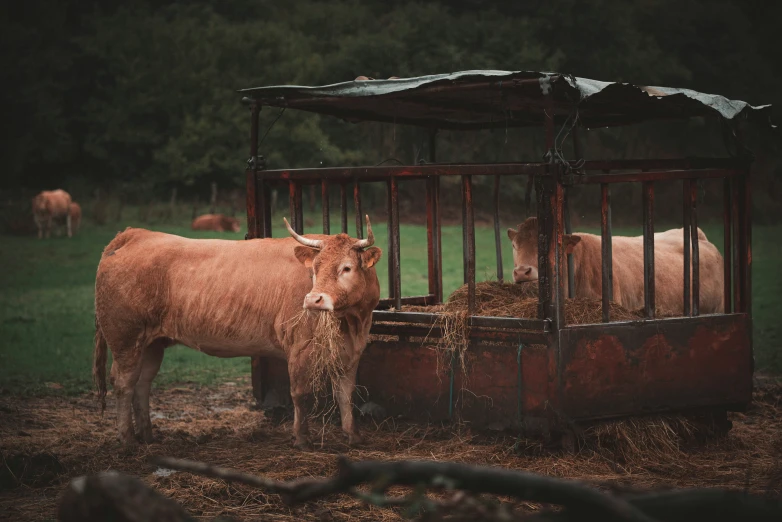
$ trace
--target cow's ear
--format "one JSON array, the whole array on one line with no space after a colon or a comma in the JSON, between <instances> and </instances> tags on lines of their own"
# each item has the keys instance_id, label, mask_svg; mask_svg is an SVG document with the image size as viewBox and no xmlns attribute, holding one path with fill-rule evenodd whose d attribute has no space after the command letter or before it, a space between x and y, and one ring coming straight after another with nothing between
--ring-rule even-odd
<instances>
[{"instance_id":1,"label":"cow's ear","mask_svg":"<svg viewBox=\"0 0 782 522\"><path fill-rule=\"evenodd\" d=\"M516 230L512 228L508 228L507 230L507 234L510 240L513 241L515 238L517 234L517 232Z\"/></svg>"},{"instance_id":2,"label":"cow's ear","mask_svg":"<svg viewBox=\"0 0 782 522\"><path fill-rule=\"evenodd\" d=\"M563 244L566 254L572 254L575 247L581 240L581 236L575 235L571 235L565 234L563 237Z\"/></svg>"},{"instance_id":3,"label":"cow's ear","mask_svg":"<svg viewBox=\"0 0 782 522\"><path fill-rule=\"evenodd\" d=\"M299 261L304 264L305 267L310 268L313 266L313 261L315 257L319 254L319 250L305 246L297 246L294 250L294 254Z\"/></svg>"},{"instance_id":4,"label":"cow's ear","mask_svg":"<svg viewBox=\"0 0 782 522\"><path fill-rule=\"evenodd\" d=\"M377 247L371 247L364 250L361 254L363 263L366 268L370 268L376 264L380 260L382 253L381 249Z\"/></svg>"}]
</instances>

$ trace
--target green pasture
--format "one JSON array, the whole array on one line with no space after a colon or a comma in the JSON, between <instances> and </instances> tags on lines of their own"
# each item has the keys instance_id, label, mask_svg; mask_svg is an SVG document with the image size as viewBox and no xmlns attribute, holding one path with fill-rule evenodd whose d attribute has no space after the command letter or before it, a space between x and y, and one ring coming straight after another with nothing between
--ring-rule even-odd
<instances>
[{"instance_id":1,"label":"green pasture","mask_svg":"<svg viewBox=\"0 0 782 522\"><path fill-rule=\"evenodd\" d=\"M0 388L13 393L77 393L90 389L94 325L93 305L95 272L102 248L126 225L141 226L189 237L220 237L231 240L244 240L245 229L236 234L193 232L188 226L167 224L145 225L129 220L120 224L96 226L86 222L75 238L55 237L49 240L38 240L34 237L0 236ZM755 319L754 337L757 368L774 372L782 371L780 351L782 324L777 315L782 308L782 280L776 270L782 261L782 249L776 241L782 227L755 227L753 234L753 303ZM202 384L239 377L249 372L248 358L217 359L183 347L174 347L167 352L157 383L191 382ZM404 295L420 295L428 292L427 271L426 230L423 226L403 225L401 232L402 288ZM449 226L442 229L444 286L446 296L462 284L462 234L460 226ZM476 271L478 280L496 279L496 266L493 227L478 227L476 231ZM509 278L512 270L512 255L504 224L501 230L505 278ZM377 216L374 230L377 244L386 250L387 240L384 216ZM387 262L385 257L379 264L378 270L383 296L388 295ZM710 239L721 249L721 225L702 227ZM280 236L286 233L280 217L276 217L273 235ZM306 230L315 232L320 230L320 216L313 216L314 227ZM641 231L616 229L615 234L639 235ZM350 233L355 235L354 220L350 219ZM339 219L335 214L332 219L332 232ZM599 233L597 228L583 231Z\"/></svg>"}]
</instances>

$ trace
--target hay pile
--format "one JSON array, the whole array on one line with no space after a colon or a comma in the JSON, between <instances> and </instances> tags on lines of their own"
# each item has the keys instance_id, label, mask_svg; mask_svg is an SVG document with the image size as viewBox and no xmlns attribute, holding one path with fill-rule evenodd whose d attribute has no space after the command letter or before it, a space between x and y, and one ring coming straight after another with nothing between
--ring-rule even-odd
<instances>
[{"instance_id":1,"label":"hay pile","mask_svg":"<svg viewBox=\"0 0 782 522\"><path fill-rule=\"evenodd\" d=\"M534 319L538 317L538 281L519 284L484 281L475 284L475 315ZM443 358L457 357L463 372L467 374L465 354L469 344L469 328L467 323L468 293L468 285L465 284L451 294L444 304L433 306L411 306L403 307L403 311L413 311L437 313L438 317L436 324L442 327L442 335L437 344L438 348L443 351ZM602 323L602 303L601 299L581 298L566 298L564 309L566 325ZM612 302L610 306L610 316L612 321L628 321L637 320L643 317L642 311L632 311Z\"/></svg>"}]
</instances>

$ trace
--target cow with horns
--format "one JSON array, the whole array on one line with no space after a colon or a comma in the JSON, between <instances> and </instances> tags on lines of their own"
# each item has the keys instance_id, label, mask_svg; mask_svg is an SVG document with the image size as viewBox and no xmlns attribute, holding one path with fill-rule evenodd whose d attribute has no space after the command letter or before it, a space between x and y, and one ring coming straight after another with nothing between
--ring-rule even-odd
<instances>
[{"instance_id":1,"label":"cow with horns","mask_svg":"<svg viewBox=\"0 0 782 522\"><path fill-rule=\"evenodd\" d=\"M683 278L684 256L683 228L656 233L654 239L656 307L666 313L683 314ZM644 306L644 269L643 236L612 236L613 294L611 298L616 303L631 310L638 310ZM573 255L575 296L600 299L602 294L601 236L586 233L564 234L563 245L565 253ZM698 228L700 290L699 295L700 314L724 313L723 277L723 259L717 248L707 238L702 230ZM530 217L514 229L508 228L507 233L513 247L514 266L513 279L515 283L538 280L538 218ZM563 272L566 279L569 267L565 263Z\"/></svg>"},{"instance_id":2,"label":"cow with horns","mask_svg":"<svg viewBox=\"0 0 782 522\"><path fill-rule=\"evenodd\" d=\"M310 448L304 400L312 391L307 376L315 319L293 320L305 310L332 312L339 319L344 342L343 365L346 370L334 388L344 430L350 445L362 442L351 409L358 363L368 341L372 312L379 301L380 289L375 267L382 254L374 242L369 216L366 216L367 238L359 240L345 234L300 236L285 222L291 237L244 240L190 239L169 234L130 227L119 233L104 249L97 271L95 291L95 338L93 376L105 409L107 346L114 356L109 377L116 397L118 437L125 444L134 443L133 419L139 438L147 443L153 439L148 401L152 382L158 372L166 348L178 343L216 357L275 357L287 361L294 412L293 434L297 448Z\"/></svg>"}]
</instances>

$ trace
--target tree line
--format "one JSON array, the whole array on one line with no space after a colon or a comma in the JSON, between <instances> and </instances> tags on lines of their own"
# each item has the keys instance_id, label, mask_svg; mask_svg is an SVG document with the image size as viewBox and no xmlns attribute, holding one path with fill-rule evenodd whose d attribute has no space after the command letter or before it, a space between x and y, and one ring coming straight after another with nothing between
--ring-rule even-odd
<instances>
[{"instance_id":1,"label":"tree line","mask_svg":"<svg viewBox=\"0 0 782 522\"><path fill-rule=\"evenodd\" d=\"M782 16L782 3L757 0L716 0L615 2L610 0L488 3L471 0L431 2L359 0L276 2L270 0L97 2L33 0L6 6L2 24L3 126L4 190L37 190L59 186L91 196L96 188L127 201L168 200L176 188L179 199L209 198L214 183L227 191L242 188L249 145L249 114L236 90L247 87L284 84L319 85L345 81L364 75L376 78L403 77L478 69L559 71L594 79L689 88L761 104L778 102L782 70L782 46L776 45L776 22ZM407 163L423 155L427 138L424 130L377 123L352 124L290 109L276 121L260 147L269 168L376 164L392 159ZM657 123L619 129L593 130L582 137L587 158L701 155L725 155L720 133L708 122L695 120L674 125ZM438 139L438 161L541 160L544 138L540 128L473 132L441 132ZM777 218L778 143L759 135L753 143L757 154L755 211L757 219ZM504 181L502 207L519 218L527 184L522 179ZM640 195L634 187L623 187L614 199L614 216L634 220ZM477 180L478 212L489 211L491 180ZM598 209L594 195L580 190L573 195L573 208ZM444 187L451 212L458 217L459 186L457 181ZM680 190L673 186L657 200L675 214ZM277 109L265 108L260 116L262 133L280 116ZM382 204L384 187L367 188L368 204ZM705 203L719 205L720 194L704 187ZM418 189L402 185L403 198L414 202ZM590 221L587 210L575 217Z\"/></svg>"}]
</instances>

